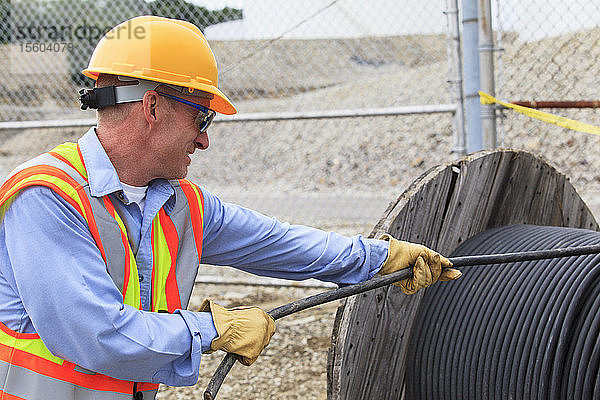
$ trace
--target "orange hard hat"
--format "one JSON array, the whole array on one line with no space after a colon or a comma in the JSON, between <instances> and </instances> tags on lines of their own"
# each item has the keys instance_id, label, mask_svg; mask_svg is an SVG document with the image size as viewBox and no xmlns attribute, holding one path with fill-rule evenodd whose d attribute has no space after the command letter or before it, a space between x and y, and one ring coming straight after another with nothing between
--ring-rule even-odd
<instances>
[{"instance_id":1,"label":"orange hard hat","mask_svg":"<svg viewBox=\"0 0 600 400\"><path fill-rule=\"evenodd\" d=\"M198 91L210 93L212 96L209 107L219 113L231 115L237 112L230 100L218 88L218 72L215 58L206 39L198 27L186 21L154 16L139 16L126 21L114 27L99 41L91 57L88 67L81 72L95 81L100 73L131 77L174 85L185 88L184 92L191 95Z\"/></svg>"}]
</instances>

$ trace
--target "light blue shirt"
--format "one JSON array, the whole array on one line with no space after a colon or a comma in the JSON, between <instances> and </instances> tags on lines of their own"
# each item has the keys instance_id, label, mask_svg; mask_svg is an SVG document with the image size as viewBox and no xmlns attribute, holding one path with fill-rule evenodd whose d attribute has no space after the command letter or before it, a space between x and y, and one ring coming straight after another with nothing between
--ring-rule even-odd
<instances>
[{"instance_id":1,"label":"light blue shirt","mask_svg":"<svg viewBox=\"0 0 600 400\"><path fill-rule=\"evenodd\" d=\"M201 357L217 334L210 313L177 310L174 314L150 313L152 254L150 239L151 223L161 206L168 212L174 204L175 191L167 180L158 179L149 183L143 216L136 204L127 200L115 170L92 128L79 141L88 174L91 196L109 195L125 223L138 266L143 311L124 305L122 296L107 272L106 266L83 218L61 197L49 188L38 186L23 189L7 210L0 226L0 321L13 330L20 332L37 332L52 353L88 369L124 380L162 383L173 386L192 385L197 382ZM259 275L299 280L313 278L340 284L351 284L369 279L376 273L387 256L387 242L355 236L351 238L303 226L284 223L236 205L226 203L202 188L204 200L204 237L201 263L205 264L228 265Z\"/></svg>"}]
</instances>

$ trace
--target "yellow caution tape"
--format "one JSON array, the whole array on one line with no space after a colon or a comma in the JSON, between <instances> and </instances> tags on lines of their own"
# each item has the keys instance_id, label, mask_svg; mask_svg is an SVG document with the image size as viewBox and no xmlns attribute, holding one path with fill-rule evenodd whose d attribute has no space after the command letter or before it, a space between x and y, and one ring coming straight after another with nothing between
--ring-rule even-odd
<instances>
[{"instance_id":1,"label":"yellow caution tape","mask_svg":"<svg viewBox=\"0 0 600 400\"><path fill-rule=\"evenodd\" d=\"M527 107L522 106L509 103L503 102L486 93L479 91L480 99L481 103L485 105L496 103L533 118L537 119L569 129L592 134L600 135L600 127L548 113Z\"/></svg>"}]
</instances>

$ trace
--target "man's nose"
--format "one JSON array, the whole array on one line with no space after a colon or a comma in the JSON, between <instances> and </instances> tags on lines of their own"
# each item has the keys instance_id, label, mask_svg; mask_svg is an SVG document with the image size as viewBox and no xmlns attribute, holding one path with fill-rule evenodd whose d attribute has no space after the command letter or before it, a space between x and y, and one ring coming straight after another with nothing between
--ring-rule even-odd
<instances>
[{"instance_id":1,"label":"man's nose","mask_svg":"<svg viewBox=\"0 0 600 400\"><path fill-rule=\"evenodd\" d=\"M195 142L195 144L198 149L203 150L207 149L209 146L209 138L207 132L205 131L206 132L202 132L196 137Z\"/></svg>"}]
</instances>

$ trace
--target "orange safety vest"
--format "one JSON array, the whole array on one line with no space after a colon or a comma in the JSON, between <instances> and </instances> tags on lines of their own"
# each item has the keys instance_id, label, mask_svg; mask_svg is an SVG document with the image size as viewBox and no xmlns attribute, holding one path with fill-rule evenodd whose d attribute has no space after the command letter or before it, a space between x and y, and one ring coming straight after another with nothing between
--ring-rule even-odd
<instances>
[{"instance_id":1,"label":"orange safety vest","mask_svg":"<svg viewBox=\"0 0 600 400\"><path fill-rule=\"evenodd\" d=\"M94 197L90 195L85 164L78 145L74 143L65 143L17 168L0 188L0 222L15 196L21 189L35 185L46 186L53 190L70 204L86 221L100 253L107 266L107 271L123 295L123 303L141 310L140 289L136 261L129 242L125 225L108 196ZM135 393L143 394L145 399L154 399L159 384L125 381L90 371L53 355L46 347L37 333L17 333L0 322L0 400L24 399L29 400L55 399L94 400L131 400ZM170 181L176 192L175 206L169 214L162 207L152 222L151 239L153 254L151 310L155 312L168 312L187 307L201 256L203 228L203 198L200 189L188 180Z\"/></svg>"}]
</instances>

